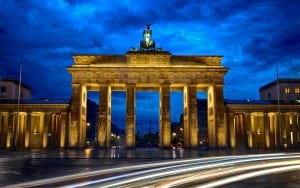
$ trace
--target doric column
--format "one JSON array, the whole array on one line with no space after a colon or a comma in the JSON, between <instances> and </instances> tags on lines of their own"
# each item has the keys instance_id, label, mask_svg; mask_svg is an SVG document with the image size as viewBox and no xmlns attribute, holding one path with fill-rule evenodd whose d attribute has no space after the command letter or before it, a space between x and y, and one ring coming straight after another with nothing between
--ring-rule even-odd
<instances>
[{"instance_id":1,"label":"doric column","mask_svg":"<svg viewBox=\"0 0 300 188\"><path fill-rule=\"evenodd\" d=\"M13 147L14 145L13 135L14 133L14 113L9 113L8 120L8 129L7 134L6 147L9 148Z\"/></svg>"},{"instance_id":2,"label":"doric column","mask_svg":"<svg viewBox=\"0 0 300 188\"><path fill-rule=\"evenodd\" d=\"M26 123L25 134L25 148L29 148L30 147L31 131L31 115L32 117L31 113L27 113Z\"/></svg>"},{"instance_id":3,"label":"doric column","mask_svg":"<svg viewBox=\"0 0 300 188\"><path fill-rule=\"evenodd\" d=\"M293 147L297 146L298 140L298 135L297 120L297 114L293 113L292 115L291 113L292 122L290 122L291 124L291 131L290 129L291 133L290 133L291 135L291 143Z\"/></svg>"},{"instance_id":4,"label":"doric column","mask_svg":"<svg viewBox=\"0 0 300 188\"><path fill-rule=\"evenodd\" d=\"M276 148L276 138L277 140L276 133L276 123L275 116L272 112L272 114L269 114L270 122L270 131L269 135L270 139L270 148Z\"/></svg>"},{"instance_id":5,"label":"doric column","mask_svg":"<svg viewBox=\"0 0 300 188\"><path fill-rule=\"evenodd\" d=\"M98 145L101 147L108 147L110 146L111 130L111 87L107 85L101 85L100 87L100 91L99 98L100 96L99 102L100 100L99 109L98 128Z\"/></svg>"},{"instance_id":6,"label":"doric column","mask_svg":"<svg viewBox=\"0 0 300 188\"><path fill-rule=\"evenodd\" d=\"M59 139L60 137L60 142L59 144L60 148L64 148L65 146L66 139L66 135L67 119L67 113L63 113L61 114L60 123L60 134Z\"/></svg>"},{"instance_id":7,"label":"doric column","mask_svg":"<svg viewBox=\"0 0 300 188\"><path fill-rule=\"evenodd\" d=\"M1 128L0 140L1 138L0 144L0 148L5 148L7 145L7 140L8 128L8 124L9 114L7 112L3 112L0 116L1 116L1 120L0 124Z\"/></svg>"},{"instance_id":8,"label":"doric column","mask_svg":"<svg viewBox=\"0 0 300 188\"><path fill-rule=\"evenodd\" d=\"M72 84L72 89L71 112L71 121L69 129L69 140L68 142L70 147L81 147L85 146L86 140L86 113L87 89L85 85L76 84Z\"/></svg>"},{"instance_id":9,"label":"doric column","mask_svg":"<svg viewBox=\"0 0 300 188\"><path fill-rule=\"evenodd\" d=\"M251 128L251 114L249 113L245 113L245 125L247 133L247 138L248 148L253 148L253 130Z\"/></svg>"},{"instance_id":10,"label":"doric column","mask_svg":"<svg viewBox=\"0 0 300 188\"><path fill-rule=\"evenodd\" d=\"M170 117L170 84L162 84L160 87L160 134L161 146L163 147L167 147L170 145L171 141L171 136Z\"/></svg>"},{"instance_id":11,"label":"doric column","mask_svg":"<svg viewBox=\"0 0 300 188\"><path fill-rule=\"evenodd\" d=\"M42 144L43 148L47 148L48 146L48 137L52 137L52 133L50 129L49 130L49 126L51 123L51 114L49 113L45 113L44 120L44 125L43 138L43 142Z\"/></svg>"},{"instance_id":12,"label":"doric column","mask_svg":"<svg viewBox=\"0 0 300 188\"><path fill-rule=\"evenodd\" d=\"M270 148L270 122L269 117L267 113L264 113L263 116L264 126L264 130L265 144L265 148L268 149Z\"/></svg>"},{"instance_id":13,"label":"doric column","mask_svg":"<svg viewBox=\"0 0 300 188\"><path fill-rule=\"evenodd\" d=\"M296 122L297 132L297 136L298 134L297 139L297 147L300 147L300 116L298 112L297 112L296 116L296 120L295 124Z\"/></svg>"},{"instance_id":14,"label":"doric column","mask_svg":"<svg viewBox=\"0 0 300 188\"><path fill-rule=\"evenodd\" d=\"M57 148L59 147L59 138L60 134L59 129L60 116L59 114L55 114L54 117L54 132L53 130L54 134L54 147ZM80 131L81 133L81 130Z\"/></svg>"},{"instance_id":15,"label":"doric column","mask_svg":"<svg viewBox=\"0 0 300 188\"><path fill-rule=\"evenodd\" d=\"M228 124L229 130L230 146L231 148L235 148L236 146L236 138L235 123L235 117L233 113L229 113L228 116Z\"/></svg>"},{"instance_id":16,"label":"doric column","mask_svg":"<svg viewBox=\"0 0 300 188\"><path fill-rule=\"evenodd\" d=\"M215 86L209 86L208 89L208 137L209 145L210 147L214 147L218 146L221 147L225 147L227 138L226 137L226 130L224 117L225 111L224 101L223 94L223 86L219 85L218 86L214 85Z\"/></svg>"},{"instance_id":17,"label":"doric column","mask_svg":"<svg viewBox=\"0 0 300 188\"><path fill-rule=\"evenodd\" d=\"M184 146L187 147L197 147L198 145L198 122L197 103L197 97L196 95L197 89L195 85L189 85L184 87Z\"/></svg>"},{"instance_id":18,"label":"doric column","mask_svg":"<svg viewBox=\"0 0 300 188\"><path fill-rule=\"evenodd\" d=\"M127 84L126 87L126 146L130 148L133 147L135 147L135 128L136 130L135 123L136 119L135 115L136 105L136 86L133 84Z\"/></svg>"},{"instance_id":19,"label":"doric column","mask_svg":"<svg viewBox=\"0 0 300 188\"><path fill-rule=\"evenodd\" d=\"M258 141L257 136L257 130L255 128L255 116L252 112L250 115L250 128L252 135L251 133L252 137L252 143L253 147L257 147L257 139Z\"/></svg>"},{"instance_id":20,"label":"doric column","mask_svg":"<svg viewBox=\"0 0 300 188\"><path fill-rule=\"evenodd\" d=\"M283 145L286 149L290 143L289 126L289 114L285 113L284 115L283 132Z\"/></svg>"},{"instance_id":21,"label":"doric column","mask_svg":"<svg viewBox=\"0 0 300 188\"><path fill-rule=\"evenodd\" d=\"M26 113L24 112L20 112L18 116L19 116L19 125L16 127L18 127L17 140L17 148L22 149L26 148L25 147L25 140L26 130L25 132L26 126Z\"/></svg>"}]
</instances>

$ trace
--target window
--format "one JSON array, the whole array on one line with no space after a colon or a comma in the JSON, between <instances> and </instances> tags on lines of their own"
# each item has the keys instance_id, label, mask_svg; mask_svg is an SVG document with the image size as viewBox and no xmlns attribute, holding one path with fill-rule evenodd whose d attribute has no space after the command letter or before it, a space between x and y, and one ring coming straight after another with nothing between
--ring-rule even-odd
<instances>
[{"instance_id":1,"label":"window","mask_svg":"<svg viewBox=\"0 0 300 188\"><path fill-rule=\"evenodd\" d=\"M289 88L285 88L285 93L287 94L291 93L291 89Z\"/></svg>"},{"instance_id":2,"label":"window","mask_svg":"<svg viewBox=\"0 0 300 188\"><path fill-rule=\"evenodd\" d=\"M271 97L271 94L269 92L268 94L268 99L272 98Z\"/></svg>"},{"instance_id":3,"label":"window","mask_svg":"<svg viewBox=\"0 0 300 188\"><path fill-rule=\"evenodd\" d=\"M295 88L295 92L296 94L300 94L300 88Z\"/></svg>"},{"instance_id":4,"label":"window","mask_svg":"<svg viewBox=\"0 0 300 188\"><path fill-rule=\"evenodd\" d=\"M1 86L1 92L6 92L6 87L5 86Z\"/></svg>"}]
</instances>

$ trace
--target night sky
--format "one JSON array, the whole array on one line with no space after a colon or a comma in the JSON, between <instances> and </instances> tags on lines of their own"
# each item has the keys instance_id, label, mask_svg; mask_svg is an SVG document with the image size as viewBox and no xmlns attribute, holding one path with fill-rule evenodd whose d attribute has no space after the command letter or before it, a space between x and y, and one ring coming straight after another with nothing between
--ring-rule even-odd
<instances>
[{"instance_id":1,"label":"night sky","mask_svg":"<svg viewBox=\"0 0 300 188\"><path fill-rule=\"evenodd\" d=\"M279 64L279 78L300 78L300 1L294 0L260 1L237 0L207 1L177 0L167 1L153 0L149 1L89 0L0 0L0 76L4 78L12 76L18 79L20 63L23 67L22 81L32 87L32 98L46 97L51 98L71 98L71 77L65 68L73 63L72 54L124 54L132 47L138 47L146 23L152 23L153 37L157 46L176 55L224 55L222 65L230 69L225 78L224 97L231 99L259 99L259 87L277 78L275 64ZM157 121L157 106L159 97L157 93L146 94L140 92L137 96L137 113L154 114L153 118L148 116L141 124ZM125 110L124 93L116 92L113 96L113 115ZM172 93L173 108L171 113L176 114L171 118L179 120L176 108L182 104L182 93ZM124 118L114 118L116 122L122 122Z\"/></svg>"}]
</instances>

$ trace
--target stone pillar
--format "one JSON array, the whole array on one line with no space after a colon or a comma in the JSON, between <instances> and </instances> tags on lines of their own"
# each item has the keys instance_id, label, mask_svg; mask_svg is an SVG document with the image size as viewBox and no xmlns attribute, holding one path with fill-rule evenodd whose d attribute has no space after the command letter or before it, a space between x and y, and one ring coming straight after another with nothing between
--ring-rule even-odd
<instances>
[{"instance_id":1,"label":"stone pillar","mask_svg":"<svg viewBox=\"0 0 300 188\"><path fill-rule=\"evenodd\" d=\"M51 114L49 113L45 113L44 120L44 124L43 139L43 145L42 143L43 148L47 148L48 146L48 137L52 137L52 133L50 129L49 131L49 126L51 122Z\"/></svg>"},{"instance_id":2,"label":"stone pillar","mask_svg":"<svg viewBox=\"0 0 300 188\"><path fill-rule=\"evenodd\" d=\"M9 148L13 147L14 145L13 135L14 133L14 115L13 113L9 113L8 120L8 129L7 134L6 147Z\"/></svg>"},{"instance_id":3,"label":"stone pillar","mask_svg":"<svg viewBox=\"0 0 300 188\"><path fill-rule=\"evenodd\" d=\"M136 120L135 114L136 106L136 88L134 84L130 84L126 85L126 146L130 148L133 147L135 147L135 138Z\"/></svg>"},{"instance_id":4,"label":"stone pillar","mask_svg":"<svg viewBox=\"0 0 300 188\"><path fill-rule=\"evenodd\" d=\"M275 115L273 114L269 114L270 122L270 131L269 135L270 139L270 148L276 148L276 128Z\"/></svg>"},{"instance_id":5,"label":"stone pillar","mask_svg":"<svg viewBox=\"0 0 300 188\"><path fill-rule=\"evenodd\" d=\"M285 143L284 136L285 135L284 132L285 116L283 113L278 113L276 114L277 134L276 134L278 137L278 144L279 148L285 147L284 146L284 141Z\"/></svg>"},{"instance_id":6,"label":"stone pillar","mask_svg":"<svg viewBox=\"0 0 300 188\"><path fill-rule=\"evenodd\" d=\"M85 85L76 84L72 84L72 89L71 110L71 121L69 129L69 139L68 144L69 142L69 147L81 147L85 146L86 142L86 113L87 89Z\"/></svg>"},{"instance_id":7,"label":"stone pillar","mask_svg":"<svg viewBox=\"0 0 300 188\"><path fill-rule=\"evenodd\" d=\"M247 133L247 136L248 148L251 148L252 150L253 146L253 131L251 127L251 115L250 113L246 113L245 116L245 125Z\"/></svg>"},{"instance_id":8,"label":"stone pillar","mask_svg":"<svg viewBox=\"0 0 300 188\"><path fill-rule=\"evenodd\" d=\"M17 140L17 148L22 149L26 148L25 147L25 140L26 130L25 132L26 126L26 116L27 116L25 112L20 112L19 115L19 125L16 127L18 127Z\"/></svg>"},{"instance_id":9,"label":"stone pillar","mask_svg":"<svg viewBox=\"0 0 300 188\"><path fill-rule=\"evenodd\" d=\"M160 138L162 146L163 147L167 147L170 145L171 141L171 135L170 116L170 84L162 84L160 88Z\"/></svg>"},{"instance_id":10,"label":"stone pillar","mask_svg":"<svg viewBox=\"0 0 300 188\"><path fill-rule=\"evenodd\" d=\"M51 145L54 147L52 148L57 148L57 143L56 139L57 141L57 135L58 137L57 132L57 114L55 113L53 114L52 115L52 121L51 126L52 136L53 134L51 141ZM78 133L79 135L79 131L78 129Z\"/></svg>"},{"instance_id":11,"label":"stone pillar","mask_svg":"<svg viewBox=\"0 0 300 188\"><path fill-rule=\"evenodd\" d=\"M208 138L209 146L213 148L218 146L219 147L226 147L227 138L226 136L225 117L224 119L225 110L223 94L223 86L221 85L217 86L216 85L212 86L209 86L208 89Z\"/></svg>"},{"instance_id":12,"label":"stone pillar","mask_svg":"<svg viewBox=\"0 0 300 188\"><path fill-rule=\"evenodd\" d=\"M87 105L87 89L86 85L82 85L81 88L81 99L82 97L81 104L81 110L80 108L81 115L80 120L79 143L79 147L85 147L86 145L86 123ZM59 144L56 146L59 147ZM60 129L58 130L60 131ZM60 136L60 132L59 133Z\"/></svg>"},{"instance_id":13,"label":"stone pillar","mask_svg":"<svg viewBox=\"0 0 300 188\"><path fill-rule=\"evenodd\" d=\"M269 117L267 113L264 113L263 116L264 126L264 130L265 144L265 148L268 149L270 148L270 122Z\"/></svg>"},{"instance_id":14,"label":"stone pillar","mask_svg":"<svg viewBox=\"0 0 300 188\"><path fill-rule=\"evenodd\" d=\"M0 127L1 125L1 129L0 140L1 138L0 144L0 148L5 148L7 145L7 140L8 128L8 124L9 114L7 112L3 112L0 116L1 116Z\"/></svg>"},{"instance_id":15,"label":"stone pillar","mask_svg":"<svg viewBox=\"0 0 300 188\"><path fill-rule=\"evenodd\" d=\"M60 148L64 148L65 146L66 139L66 135L67 119L67 113L63 113L61 114L60 123L60 134L59 139L60 137L60 142L59 144Z\"/></svg>"},{"instance_id":16,"label":"stone pillar","mask_svg":"<svg viewBox=\"0 0 300 188\"><path fill-rule=\"evenodd\" d=\"M290 143L289 130L289 114L285 113L284 115L283 126L283 144L284 148L287 148Z\"/></svg>"},{"instance_id":17,"label":"stone pillar","mask_svg":"<svg viewBox=\"0 0 300 188\"><path fill-rule=\"evenodd\" d=\"M291 141L292 147L293 147L297 146L298 140L298 135L297 120L297 114L293 113L291 116L292 120L291 125L291 131L290 129L291 133L290 133L291 135Z\"/></svg>"},{"instance_id":18,"label":"stone pillar","mask_svg":"<svg viewBox=\"0 0 300 188\"><path fill-rule=\"evenodd\" d=\"M296 121L295 121L297 133L296 132L297 136L296 134L296 140L295 138L296 142L296 147L299 147L300 145L300 118L299 113L297 113L295 114L296 118Z\"/></svg>"},{"instance_id":19,"label":"stone pillar","mask_svg":"<svg viewBox=\"0 0 300 188\"><path fill-rule=\"evenodd\" d=\"M229 113L228 116L228 124L229 130L230 146L231 148L235 148L236 146L236 138L235 123L235 117L233 113Z\"/></svg>"},{"instance_id":20,"label":"stone pillar","mask_svg":"<svg viewBox=\"0 0 300 188\"><path fill-rule=\"evenodd\" d=\"M31 113L27 113L26 125L25 132L25 148L29 148L30 147L31 131L31 115L32 117Z\"/></svg>"},{"instance_id":21,"label":"stone pillar","mask_svg":"<svg viewBox=\"0 0 300 188\"><path fill-rule=\"evenodd\" d=\"M255 128L255 116L252 112L250 115L251 118L250 121L251 134L252 132L251 136L252 134L252 144L255 149L257 146L257 132Z\"/></svg>"},{"instance_id":22,"label":"stone pillar","mask_svg":"<svg viewBox=\"0 0 300 188\"><path fill-rule=\"evenodd\" d=\"M195 85L189 85L184 87L184 146L187 147L197 147L198 145L198 131L199 133L198 126L198 119L197 102L197 98L196 93L197 95L197 89Z\"/></svg>"},{"instance_id":23,"label":"stone pillar","mask_svg":"<svg viewBox=\"0 0 300 188\"><path fill-rule=\"evenodd\" d=\"M98 145L101 147L108 147L110 146L111 130L111 87L107 85L101 85L100 88L100 93L99 98L100 96L99 102L100 100L99 109L98 128Z\"/></svg>"}]
</instances>

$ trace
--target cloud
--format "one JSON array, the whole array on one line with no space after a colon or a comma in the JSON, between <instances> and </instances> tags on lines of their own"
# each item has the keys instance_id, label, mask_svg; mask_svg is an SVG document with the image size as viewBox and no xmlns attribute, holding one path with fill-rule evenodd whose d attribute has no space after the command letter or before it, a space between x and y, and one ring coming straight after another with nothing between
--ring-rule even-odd
<instances>
[{"instance_id":1,"label":"cloud","mask_svg":"<svg viewBox=\"0 0 300 188\"><path fill-rule=\"evenodd\" d=\"M136 1L130 0L121 2L116 0L108 1L98 0L94 1L70 0L37 1L33 0L23 1L0 1L0 73L2 77L11 76L18 77L18 69L22 62L24 70L24 82L31 86L33 90L33 97L66 98L71 98L71 78L65 67L73 65L72 54L123 54L133 46L138 47L146 23L152 23L153 37L157 45L165 50L169 50L172 54L223 55L223 65L231 69L225 78L225 90L232 98L258 98L258 89L261 85L274 79L274 68L276 64L280 65L280 75L284 77L299 77L299 60L300 36L298 31L300 27L300 3L291 0L267 1L234 1L226 0L210 2L185 0L167 1ZM136 96L148 105L156 104L152 97L142 100L143 96ZM116 100L117 105L121 101Z\"/></svg>"}]
</instances>

